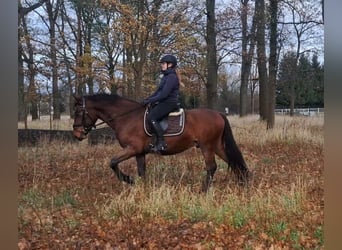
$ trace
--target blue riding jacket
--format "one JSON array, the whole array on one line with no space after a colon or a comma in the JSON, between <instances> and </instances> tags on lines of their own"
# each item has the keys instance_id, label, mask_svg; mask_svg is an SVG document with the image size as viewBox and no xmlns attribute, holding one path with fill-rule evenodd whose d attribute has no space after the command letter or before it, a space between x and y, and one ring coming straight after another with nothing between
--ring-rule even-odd
<instances>
[{"instance_id":1,"label":"blue riding jacket","mask_svg":"<svg viewBox=\"0 0 342 250\"><path fill-rule=\"evenodd\" d=\"M167 102L178 103L179 95L179 80L176 74L176 72L174 68L168 68L167 70L163 71L162 70L163 75L158 88L153 94L146 99L146 102L149 103L153 104L157 102L161 103L163 102Z\"/></svg>"}]
</instances>

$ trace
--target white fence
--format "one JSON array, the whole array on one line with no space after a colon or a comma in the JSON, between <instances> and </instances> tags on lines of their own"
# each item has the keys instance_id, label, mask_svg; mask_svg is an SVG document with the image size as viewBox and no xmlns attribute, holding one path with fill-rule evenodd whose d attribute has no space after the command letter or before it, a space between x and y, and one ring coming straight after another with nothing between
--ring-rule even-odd
<instances>
[{"instance_id":1,"label":"white fence","mask_svg":"<svg viewBox=\"0 0 342 250\"><path fill-rule=\"evenodd\" d=\"M294 113L295 115L312 116L323 116L324 114L324 108L300 108L298 109L294 109ZM279 115L289 115L290 113L290 109L275 109L275 113Z\"/></svg>"}]
</instances>

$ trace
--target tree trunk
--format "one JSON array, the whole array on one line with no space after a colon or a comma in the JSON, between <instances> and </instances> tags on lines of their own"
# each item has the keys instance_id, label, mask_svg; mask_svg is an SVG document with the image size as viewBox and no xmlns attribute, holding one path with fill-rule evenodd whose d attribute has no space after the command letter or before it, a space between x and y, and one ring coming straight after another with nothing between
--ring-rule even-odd
<instances>
[{"instance_id":1,"label":"tree trunk","mask_svg":"<svg viewBox=\"0 0 342 250\"><path fill-rule=\"evenodd\" d=\"M30 112L32 119L33 120L37 120L39 119L38 110L38 96L37 89L35 83L35 70L30 69L29 77L28 98L31 105Z\"/></svg>"},{"instance_id":2,"label":"tree trunk","mask_svg":"<svg viewBox=\"0 0 342 250\"><path fill-rule=\"evenodd\" d=\"M66 66L67 84L69 92L69 112L70 118L74 118L74 111L73 113L74 105L74 100L72 82L70 66L70 63L67 58L66 51L64 51L64 58L66 65Z\"/></svg>"},{"instance_id":3,"label":"tree trunk","mask_svg":"<svg viewBox=\"0 0 342 250\"><path fill-rule=\"evenodd\" d=\"M71 67L70 62L67 55L67 52L64 47L63 52L63 56L65 64L66 70L67 81L67 85L69 92L69 110L70 118L74 118L74 114L73 110L74 106L73 87L72 81L73 82L71 75Z\"/></svg>"},{"instance_id":4,"label":"tree trunk","mask_svg":"<svg viewBox=\"0 0 342 250\"><path fill-rule=\"evenodd\" d=\"M76 52L76 80L75 87L76 95L79 96L86 94L84 91L84 87L83 76L81 72L83 67L82 58L83 54L82 35L82 23L81 25L82 20L81 16L81 12L80 8L77 8L76 13L77 19L77 23Z\"/></svg>"},{"instance_id":5,"label":"tree trunk","mask_svg":"<svg viewBox=\"0 0 342 250\"><path fill-rule=\"evenodd\" d=\"M277 20L278 4L278 0L270 0L270 45L269 68L269 82L268 99L269 103L268 108L267 125L267 129L271 129L274 127L275 119L275 92L276 86L277 66L278 62L277 61Z\"/></svg>"},{"instance_id":6,"label":"tree trunk","mask_svg":"<svg viewBox=\"0 0 342 250\"><path fill-rule=\"evenodd\" d=\"M27 114L25 98L25 94L24 75L24 57L23 59L24 54L23 47L21 43L19 42L22 40L23 36L23 31L21 27L19 25L18 31L18 36L19 40L18 45L18 121L25 122L26 125ZM20 17L18 23L19 24L20 24ZM19 10L20 8L20 1L19 3Z\"/></svg>"},{"instance_id":7,"label":"tree trunk","mask_svg":"<svg viewBox=\"0 0 342 250\"><path fill-rule=\"evenodd\" d=\"M26 115L27 117L26 110L25 96L24 83L24 74L23 63L22 52L22 48L20 44L18 44L18 121L23 122L26 120Z\"/></svg>"},{"instance_id":8,"label":"tree trunk","mask_svg":"<svg viewBox=\"0 0 342 250\"><path fill-rule=\"evenodd\" d=\"M124 65L123 65L126 70L124 73L124 79L126 82L126 86L127 86L125 91L127 96L130 98L133 98L134 93L133 92L134 87L133 82L133 69L132 65L133 63L132 50L129 48L125 49L126 55L124 62Z\"/></svg>"},{"instance_id":9,"label":"tree trunk","mask_svg":"<svg viewBox=\"0 0 342 250\"><path fill-rule=\"evenodd\" d=\"M91 36L92 32L92 19L87 19L87 22L89 22L85 24L87 28L86 33L86 39L85 54L89 55L88 56L87 61L87 84L89 92L90 95L94 94L94 82L92 64L93 64L92 61Z\"/></svg>"},{"instance_id":10,"label":"tree trunk","mask_svg":"<svg viewBox=\"0 0 342 250\"><path fill-rule=\"evenodd\" d=\"M254 114L255 106L255 92L257 84L256 82L258 81L254 79L251 80L250 90L251 100L250 102L251 114Z\"/></svg>"},{"instance_id":11,"label":"tree trunk","mask_svg":"<svg viewBox=\"0 0 342 250\"><path fill-rule=\"evenodd\" d=\"M50 51L52 74L52 95L53 101L52 99L53 109L53 120L59 120L60 118L60 98L58 82L57 60L56 39L56 33L55 24L57 16L59 5L57 0L56 7L54 10L51 1L47 1L46 4L47 13L49 18L49 24L50 46Z\"/></svg>"},{"instance_id":12,"label":"tree trunk","mask_svg":"<svg viewBox=\"0 0 342 250\"><path fill-rule=\"evenodd\" d=\"M248 42L247 31L248 23L247 25L247 21L248 0L243 0L245 1L241 1L242 5L241 15L242 29L242 55L241 74L240 95L240 117L246 116L247 112L247 90L249 73L248 70L247 47Z\"/></svg>"},{"instance_id":13,"label":"tree trunk","mask_svg":"<svg viewBox=\"0 0 342 250\"><path fill-rule=\"evenodd\" d=\"M22 20L23 29L27 50L27 52L28 56L24 55L25 62L27 63L28 71L29 85L28 87L27 100L31 105L30 112L32 116L32 120L36 120L39 119L38 110L38 98L36 86L35 82L36 68L34 62L34 53L32 44L30 38L31 37L28 30L25 17L23 17Z\"/></svg>"},{"instance_id":14,"label":"tree trunk","mask_svg":"<svg viewBox=\"0 0 342 250\"><path fill-rule=\"evenodd\" d=\"M261 120L266 120L268 112L268 87L267 85L268 79L266 63L265 35L265 4L264 0L256 1L257 25L257 32L256 36L257 44L257 60L258 64L259 82L259 88L260 86L259 95L259 111Z\"/></svg>"},{"instance_id":15,"label":"tree trunk","mask_svg":"<svg viewBox=\"0 0 342 250\"><path fill-rule=\"evenodd\" d=\"M114 94L117 94L117 88L115 80L114 73L115 67L114 60L113 56L109 53L108 54L108 73L110 85L110 92Z\"/></svg>"},{"instance_id":16,"label":"tree trunk","mask_svg":"<svg viewBox=\"0 0 342 250\"><path fill-rule=\"evenodd\" d=\"M324 23L324 0L321 0L322 16L322 19Z\"/></svg>"},{"instance_id":17,"label":"tree trunk","mask_svg":"<svg viewBox=\"0 0 342 250\"><path fill-rule=\"evenodd\" d=\"M295 94L295 86L294 82L292 82L290 88L290 116L293 116L294 114Z\"/></svg>"},{"instance_id":18,"label":"tree trunk","mask_svg":"<svg viewBox=\"0 0 342 250\"><path fill-rule=\"evenodd\" d=\"M215 21L216 23L215 16L215 0L206 0L207 20L206 40L207 44L207 66L208 74L206 88L207 86L207 100L208 108L214 109L216 107L217 93L217 68L218 70L216 51L216 38Z\"/></svg>"},{"instance_id":19,"label":"tree trunk","mask_svg":"<svg viewBox=\"0 0 342 250\"><path fill-rule=\"evenodd\" d=\"M134 64L133 62L134 68L133 66L134 78L134 93L133 97L135 101L141 99L142 87L142 81L143 77L144 65L146 63L147 51L147 45L146 43L147 37L145 38L139 38L141 39L141 43L139 46L138 54L139 54L138 59L136 58Z\"/></svg>"},{"instance_id":20,"label":"tree trunk","mask_svg":"<svg viewBox=\"0 0 342 250\"><path fill-rule=\"evenodd\" d=\"M134 94L133 99L137 101L138 100L141 98L141 94L143 74L143 65L144 61L138 61L133 65L135 65L134 70L134 86L135 86L134 90ZM143 60L142 58L141 60Z\"/></svg>"},{"instance_id":21,"label":"tree trunk","mask_svg":"<svg viewBox=\"0 0 342 250\"><path fill-rule=\"evenodd\" d=\"M247 102L248 84L251 70L253 55L254 55L255 45L256 14L254 15L251 29L248 35L248 30L247 17L248 15L248 4L249 0L242 1L242 12L241 16L242 26L242 57L241 74L240 97L240 117L244 117L247 113ZM249 51L248 50L248 44L250 44Z\"/></svg>"}]
</instances>

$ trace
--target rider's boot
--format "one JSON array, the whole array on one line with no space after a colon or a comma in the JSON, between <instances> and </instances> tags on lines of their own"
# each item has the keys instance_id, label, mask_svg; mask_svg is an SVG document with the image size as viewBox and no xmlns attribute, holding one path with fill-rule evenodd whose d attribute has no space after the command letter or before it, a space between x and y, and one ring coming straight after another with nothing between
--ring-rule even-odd
<instances>
[{"instance_id":1,"label":"rider's boot","mask_svg":"<svg viewBox=\"0 0 342 250\"><path fill-rule=\"evenodd\" d=\"M155 132L156 136L156 150L160 152L165 151L166 151L167 145L164 140L163 134L163 130L162 129L157 121L152 120L151 123Z\"/></svg>"}]
</instances>

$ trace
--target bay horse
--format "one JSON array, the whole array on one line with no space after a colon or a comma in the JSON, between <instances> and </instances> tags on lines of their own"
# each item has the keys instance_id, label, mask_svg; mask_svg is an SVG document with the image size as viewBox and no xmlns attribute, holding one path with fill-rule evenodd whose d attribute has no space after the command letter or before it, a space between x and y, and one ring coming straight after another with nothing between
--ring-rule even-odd
<instances>
[{"instance_id":1,"label":"bay horse","mask_svg":"<svg viewBox=\"0 0 342 250\"><path fill-rule=\"evenodd\" d=\"M117 139L122 149L110 160L110 166L120 181L124 181L130 184L134 184L134 177L125 174L119 169L118 164L132 157L136 157L138 176L144 178L146 169L145 158L146 154L150 153L149 146L152 138L145 133L143 122L145 110L144 106L137 102L115 94L97 94L80 97L75 96L74 113L73 134L77 139L82 140L86 138L89 131L96 126L97 120L101 120L114 130ZM202 190L207 191L211 183L217 167L215 159L215 154L224 160L237 176L239 183L246 184L249 176L249 171L242 155L234 139L231 128L227 119L223 113L208 109L193 109L191 110L185 110L185 127L181 135L170 137L164 137L168 148L161 154L166 155L173 155L184 151L194 146L198 147L201 151L204 158L207 174L203 182Z\"/></svg>"}]
</instances>

